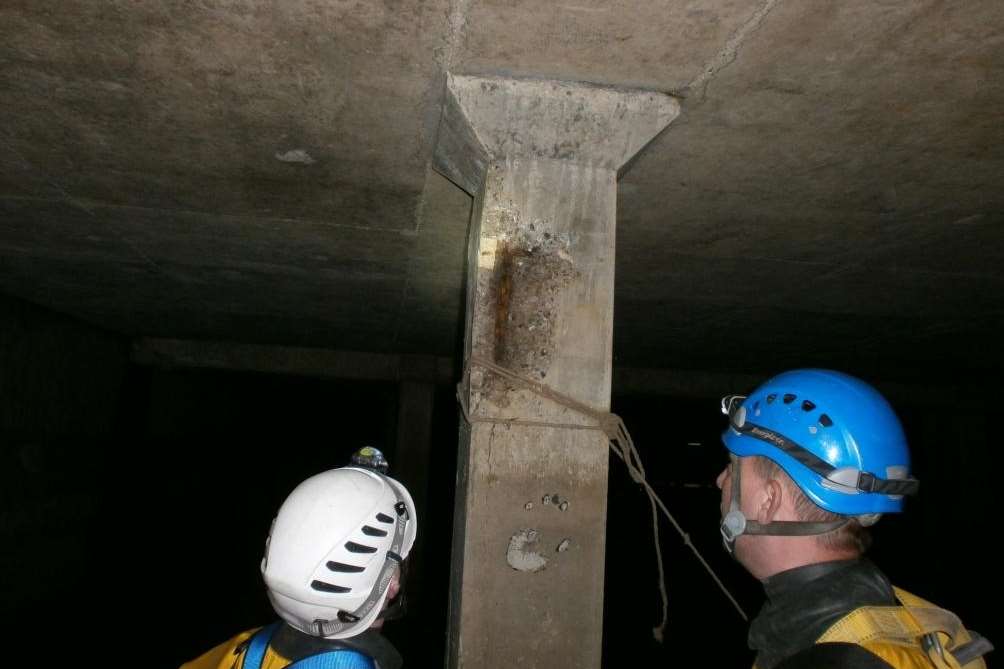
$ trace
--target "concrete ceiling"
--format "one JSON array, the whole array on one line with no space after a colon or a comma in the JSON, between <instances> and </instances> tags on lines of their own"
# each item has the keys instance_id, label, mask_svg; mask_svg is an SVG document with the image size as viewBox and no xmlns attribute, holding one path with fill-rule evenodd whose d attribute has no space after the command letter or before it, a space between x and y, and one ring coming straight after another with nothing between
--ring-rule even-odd
<instances>
[{"instance_id":1,"label":"concrete ceiling","mask_svg":"<svg viewBox=\"0 0 1004 669\"><path fill-rule=\"evenodd\" d=\"M1004 325L1004 7L999 0L818 0L601 1L449 0L367 2L335 0L6 0L0 11L0 289L126 334L450 355L460 330L469 197L429 168L447 71L567 79L672 92L683 99L683 115L642 154L619 185L615 358L619 365L768 370L792 364L831 364L874 374L903 377L932 366L945 374L1004 369L998 333Z\"/></svg>"}]
</instances>

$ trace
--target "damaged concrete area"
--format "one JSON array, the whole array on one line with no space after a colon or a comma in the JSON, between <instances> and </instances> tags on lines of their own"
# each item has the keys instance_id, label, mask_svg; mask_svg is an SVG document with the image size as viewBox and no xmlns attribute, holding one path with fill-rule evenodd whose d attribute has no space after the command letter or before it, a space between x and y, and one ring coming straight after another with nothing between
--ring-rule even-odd
<instances>
[{"instance_id":1,"label":"damaged concrete area","mask_svg":"<svg viewBox=\"0 0 1004 669\"><path fill-rule=\"evenodd\" d=\"M477 259L478 311L483 315L472 324L473 347L483 356L529 380L546 381L555 353L557 317L570 287L582 276L573 259L573 231L569 228L562 229L553 216L528 218L508 192L502 171L496 168L488 170L480 246ZM493 405L503 408L509 406L514 388L510 382L491 374L476 373L474 387Z\"/></svg>"},{"instance_id":2,"label":"damaged concrete area","mask_svg":"<svg viewBox=\"0 0 1004 669\"><path fill-rule=\"evenodd\" d=\"M542 243L528 249L524 246L504 245L497 256L496 278L497 282L497 317L495 329L495 360L500 364L529 378L546 378L553 352L555 321L560 293L576 275L571 259L564 253L560 243L544 232Z\"/></svg>"},{"instance_id":3,"label":"damaged concrete area","mask_svg":"<svg viewBox=\"0 0 1004 669\"><path fill-rule=\"evenodd\" d=\"M506 368L525 379L560 389L564 383L554 371L562 358L581 357L583 339L577 335L580 327L595 329L601 349L608 347L599 307L613 297L602 280L597 284L594 279L609 272L607 255L598 265L593 253L613 241L613 228L605 219L612 218L614 172L555 161L508 160L487 169L480 212L480 233L471 251L470 282L478 287L468 299L471 306L468 340L472 353ZM535 406L534 415L552 422L582 423L585 418L533 395L520 385L475 367L470 375L471 406L487 414L503 415L513 406ZM575 326L561 315L570 313L587 322ZM553 199L554 192L567 192L561 199Z\"/></svg>"},{"instance_id":4,"label":"damaged concrete area","mask_svg":"<svg viewBox=\"0 0 1004 669\"><path fill-rule=\"evenodd\" d=\"M481 259L485 270L480 277L480 305L486 314L494 314L494 322L487 318L480 329L479 349L490 353L490 359L526 378L536 380L546 379L554 354L556 320L565 291L579 276L570 253L570 234L549 231L554 228L548 221L540 220L523 225L518 210L499 206L486 213L485 224L491 231L486 233ZM505 395L513 388L506 380L489 375L483 382L482 389L501 406L509 405Z\"/></svg>"},{"instance_id":5,"label":"damaged concrete area","mask_svg":"<svg viewBox=\"0 0 1004 669\"><path fill-rule=\"evenodd\" d=\"M542 505L552 505L562 511L566 511L569 506L569 501L556 493L544 495L542 498Z\"/></svg>"},{"instance_id":6,"label":"damaged concrete area","mask_svg":"<svg viewBox=\"0 0 1004 669\"><path fill-rule=\"evenodd\" d=\"M543 570L549 560L534 549L538 543L539 534L536 529L520 529L510 537L506 555L506 560L510 567L517 571L528 572L535 572Z\"/></svg>"}]
</instances>

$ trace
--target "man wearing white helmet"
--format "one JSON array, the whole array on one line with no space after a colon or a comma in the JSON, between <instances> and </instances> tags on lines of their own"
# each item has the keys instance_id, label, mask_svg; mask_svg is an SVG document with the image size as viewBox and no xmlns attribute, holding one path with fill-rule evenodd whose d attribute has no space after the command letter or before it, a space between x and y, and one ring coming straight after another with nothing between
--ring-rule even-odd
<instances>
[{"instance_id":1,"label":"man wearing white helmet","mask_svg":"<svg viewBox=\"0 0 1004 669\"><path fill-rule=\"evenodd\" d=\"M359 452L370 462L379 462L382 466L352 466L323 472L302 482L286 499L272 524L261 567L270 602L282 621L240 634L185 665L183 669L379 669L395 669L401 665L401 657L389 642L377 633L400 586L400 567L415 542L417 523L414 502L405 487L382 472L386 465L377 449L366 448Z\"/></svg>"}]
</instances>

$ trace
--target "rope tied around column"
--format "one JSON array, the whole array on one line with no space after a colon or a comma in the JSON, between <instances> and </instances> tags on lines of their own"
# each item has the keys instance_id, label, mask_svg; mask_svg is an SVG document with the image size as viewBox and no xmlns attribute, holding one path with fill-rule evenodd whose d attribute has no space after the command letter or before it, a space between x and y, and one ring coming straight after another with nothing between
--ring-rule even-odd
<instances>
[{"instance_id":1,"label":"rope tied around column","mask_svg":"<svg viewBox=\"0 0 1004 669\"><path fill-rule=\"evenodd\" d=\"M607 436L610 447L625 464L632 479L643 488L649 499L652 512L654 545L659 573L659 585L662 604L662 618L659 625L653 628L653 637L662 643L668 618L668 597L665 582L665 570L659 538L658 516L660 509L680 536L734 607L744 621L748 621L748 616L708 563L647 480L644 466L627 427L620 417L610 412L599 411L573 398L558 392L546 385L526 378L498 364L477 356L471 356L465 365L462 380L457 387L457 397L464 419L468 424L483 423L601 431ZM563 406L593 420L595 424L578 424L480 416L472 416L464 391L464 380L468 380L473 366L480 367L559 405Z\"/></svg>"}]
</instances>

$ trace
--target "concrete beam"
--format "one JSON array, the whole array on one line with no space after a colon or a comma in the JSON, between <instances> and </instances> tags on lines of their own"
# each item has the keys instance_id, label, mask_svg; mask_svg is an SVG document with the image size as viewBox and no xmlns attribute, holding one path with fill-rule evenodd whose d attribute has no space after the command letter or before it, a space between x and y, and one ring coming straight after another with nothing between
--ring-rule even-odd
<instances>
[{"instance_id":1,"label":"concrete beam","mask_svg":"<svg viewBox=\"0 0 1004 669\"><path fill-rule=\"evenodd\" d=\"M451 76L434 163L447 177L476 196L469 247L464 365L471 368L461 393L474 421L461 425L453 554L448 666L457 668L548 667L599 667L601 655L608 447L602 433L573 428L590 420L487 371L476 362L484 359L549 387L599 411L608 410L610 400L617 172L676 116L680 108L674 99L652 92L622 91L561 82ZM498 424L508 418L531 424Z\"/></svg>"},{"instance_id":2,"label":"concrete beam","mask_svg":"<svg viewBox=\"0 0 1004 669\"><path fill-rule=\"evenodd\" d=\"M370 353L327 349L176 339L139 338L133 341L131 357L135 364L164 367L201 368L287 374L331 378L384 381L416 380L442 384L455 383L457 373L452 358L422 355Z\"/></svg>"},{"instance_id":3,"label":"concrete beam","mask_svg":"<svg viewBox=\"0 0 1004 669\"><path fill-rule=\"evenodd\" d=\"M327 378L394 381L409 380L444 385L457 383L459 372L452 358L437 356L370 353L328 349L154 338L139 338L133 341L131 359L134 364L172 368L202 368L298 375ZM663 368L612 367L612 392L616 395L637 395L717 399L727 394L748 392L769 377L767 373L719 372ZM993 399L989 387L970 384L940 385L889 382L874 379L875 386L895 405L947 405L961 407L987 407Z\"/></svg>"}]
</instances>

